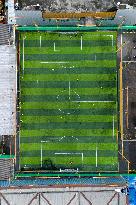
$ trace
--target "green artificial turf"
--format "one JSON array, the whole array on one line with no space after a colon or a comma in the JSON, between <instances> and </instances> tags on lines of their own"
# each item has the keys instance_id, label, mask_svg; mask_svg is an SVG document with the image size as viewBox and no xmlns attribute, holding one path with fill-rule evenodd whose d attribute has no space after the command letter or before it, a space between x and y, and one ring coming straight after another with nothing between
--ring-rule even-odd
<instances>
[{"instance_id":1,"label":"green artificial turf","mask_svg":"<svg viewBox=\"0 0 136 205\"><path fill-rule=\"evenodd\" d=\"M47 169L56 169L79 168L80 171L117 171L118 167L118 146L116 137L117 133L117 124L118 120L117 109L117 82L116 47L116 32L80 32L76 33L34 32L20 32L20 83L21 87L20 91L20 163L21 167L28 166L34 168L40 167L41 165Z\"/></svg>"}]
</instances>

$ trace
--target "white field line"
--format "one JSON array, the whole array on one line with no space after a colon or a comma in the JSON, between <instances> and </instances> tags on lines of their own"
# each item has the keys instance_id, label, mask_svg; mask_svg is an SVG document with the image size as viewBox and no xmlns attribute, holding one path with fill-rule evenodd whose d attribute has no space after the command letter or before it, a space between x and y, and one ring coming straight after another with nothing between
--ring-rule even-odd
<instances>
[{"instance_id":1,"label":"white field line","mask_svg":"<svg viewBox=\"0 0 136 205\"><path fill-rule=\"evenodd\" d=\"M112 48L113 46L113 35L105 35L103 36L107 36L111 37L112 41Z\"/></svg>"},{"instance_id":2,"label":"white field line","mask_svg":"<svg viewBox=\"0 0 136 205\"><path fill-rule=\"evenodd\" d=\"M71 91L70 82L69 80L69 101L70 99Z\"/></svg>"},{"instance_id":3,"label":"white field line","mask_svg":"<svg viewBox=\"0 0 136 205\"><path fill-rule=\"evenodd\" d=\"M24 73L24 41L26 38L27 37L23 37L23 75Z\"/></svg>"},{"instance_id":4,"label":"white field line","mask_svg":"<svg viewBox=\"0 0 136 205\"><path fill-rule=\"evenodd\" d=\"M40 37L40 48L41 46L41 35Z\"/></svg>"},{"instance_id":5,"label":"white field line","mask_svg":"<svg viewBox=\"0 0 136 205\"><path fill-rule=\"evenodd\" d=\"M113 102L115 101L71 101L74 102L86 102L84 103L91 102L103 102L101 103L105 102L106 103Z\"/></svg>"},{"instance_id":6,"label":"white field line","mask_svg":"<svg viewBox=\"0 0 136 205\"><path fill-rule=\"evenodd\" d=\"M57 152L54 154L59 155L73 155L71 154L80 155L78 154L82 155L84 153L77 153L65 152L61 153Z\"/></svg>"},{"instance_id":7,"label":"white field line","mask_svg":"<svg viewBox=\"0 0 136 205\"><path fill-rule=\"evenodd\" d=\"M54 43L54 53L56 51L55 42Z\"/></svg>"},{"instance_id":8,"label":"white field line","mask_svg":"<svg viewBox=\"0 0 136 205\"><path fill-rule=\"evenodd\" d=\"M77 140L78 142L78 138L77 138L73 136L71 136L72 138Z\"/></svg>"},{"instance_id":9,"label":"white field line","mask_svg":"<svg viewBox=\"0 0 136 205\"><path fill-rule=\"evenodd\" d=\"M113 46L113 34L112 36L112 48Z\"/></svg>"},{"instance_id":10,"label":"white field line","mask_svg":"<svg viewBox=\"0 0 136 205\"><path fill-rule=\"evenodd\" d=\"M81 35L81 51L83 48L83 40Z\"/></svg>"},{"instance_id":11,"label":"white field line","mask_svg":"<svg viewBox=\"0 0 136 205\"><path fill-rule=\"evenodd\" d=\"M83 153L69 153L71 152L65 153L67 152L61 153L58 152L54 154L57 155L81 155L82 161L83 164L83 160L84 156Z\"/></svg>"},{"instance_id":12,"label":"white field line","mask_svg":"<svg viewBox=\"0 0 136 205\"><path fill-rule=\"evenodd\" d=\"M84 160L83 152L82 154L82 166L83 164L83 158Z\"/></svg>"},{"instance_id":13,"label":"white field line","mask_svg":"<svg viewBox=\"0 0 136 205\"><path fill-rule=\"evenodd\" d=\"M67 137L65 136L62 137L58 140L61 141L65 138ZM72 138L78 141L78 138L77 138L73 136L71 136Z\"/></svg>"},{"instance_id":14,"label":"white field line","mask_svg":"<svg viewBox=\"0 0 136 205\"><path fill-rule=\"evenodd\" d=\"M54 41L54 52L60 51L61 50L56 50L56 45Z\"/></svg>"},{"instance_id":15,"label":"white field line","mask_svg":"<svg viewBox=\"0 0 136 205\"><path fill-rule=\"evenodd\" d=\"M43 155L42 143L45 143L49 141L41 141L41 167L42 167Z\"/></svg>"},{"instance_id":16,"label":"white field line","mask_svg":"<svg viewBox=\"0 0 136 205\"><path fill-rule=\"evenodd\" d=\"M93 36L102 36L98 34L99 35L90 35ZM114 36L112 35L102 35L105 36Z\"/></svg>"},{"instance_id":17,"label":"white field line","mask_svg":"<svg viewBox=\"0 0 136 205\"><path fill-rule=\"evenodd\" d=\"M96 168L98 164L98 154L97 145L96 147Z\"/></svg>"},{"instance_id":18,"label":"white field line","mask_svg":"<svg viewBox=\"0 0 136 205\"><path fill-rule=\"evenodd\" d=\"M42 144L42 140L41 142L41 167L42 167L43 155Z\"/></svg>"},{"instance_id":19,"label":"white field line","mask_svg":"<svg viewBox=\"0 0 136 205\"><path fill-rule=\"evenodd\" d=\"M64 136L60 138L59 141L61 141L67 136Z\"/></svg>"},{"instance_id":20,"label":"white field line","mask_svg":"<svg viewBox=\"0 0 136 205\"><path fill-rule=\"evenodd\" d=\"M95 62L96 60L96 54L95 56Z\"/></svg>"},{"instance_id":21,"label":"white field line","mask_svg":"<svg viewBox=\"0 0 136 205\"><path fill-rule=\"evenodd\" d=\"M113 139L114 137L114 126L115 128L114 123L114 115L113 118Z\"/></svg>"},{"instance_id":22,"label":"white field line","mask_svg":"<svg viewBox=\"0 0 136 205\"><path fill-rule=\"evenodd\" d=\"M24 73L24 36L23 38L23 75Z\"/></svg>"},{"instance_id":23,"label":"white field line","mask_svg":"<svg viewBox=\"0 0 136 205\"><path fill-rule=\"evenodd\" d=\"M61 64L67 63L71 63L69 62L60 62L62 61L58 62L54 61L55 62L39 62L42 64L50 64L51 63L56 64L56 63L60 64L63 63Z\"/></svg>"}]
</instances>

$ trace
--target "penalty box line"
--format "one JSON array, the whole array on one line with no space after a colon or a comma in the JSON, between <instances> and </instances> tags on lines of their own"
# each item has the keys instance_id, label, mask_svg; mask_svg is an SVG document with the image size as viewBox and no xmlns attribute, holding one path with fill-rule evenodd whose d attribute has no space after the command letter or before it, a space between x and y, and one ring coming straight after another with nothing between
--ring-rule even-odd
<instances>
[{"instance_id":1,"label":"penalty box line","mask_svg":"<svg viewBox=\"0 0 136 205\"><path fill-rule=\"evenodd\" d=\"M108 35L102 35L105 36L110 37L112 41L112 46L113 48L113 44L114 36L112 35L106 34ZM99 35L90 35L93 36L101 36Z\"/></svg>"},{"instance_id":2,"label":"penalty box line","mask_svg":"<svg viewBox=\"0 0 136 205\"><path fill-rule=\"evenodd\" d=\"M83 164L84 155L82 151L82 153L70 153L72 152L65 153L67 152L61 153L57 152L57 153L54 154L57 155L81 155L82 161Z\"/></svg>"},{"instance_id":3,"label":"penalty box line","mask_svg":"<svg viewBox=\"0 0 136 205\"><path fill-rule=\"evenodd\" d=\"M50 62L39 62L42 64L48 64L52 63L56 64L56 63L60 64L63 63L61 64L68 63L72 63L70 62L63 62L59 61L61 62L56 61L52 61Z\"/></svg>"},{"instance_id":4,"label":"penalty box line","mask_svg":"<svg viewBox=\"0 0 136 205\"><path fill-rule=\"evenodd\" d=\"M112 48L113 46L113 35L105 35L103 36L107 36L111 38L112 40Z\"/></svg>"},{"instance_id":5,"label":"penalty box line","mask_svg":"<svg viewBox=\"0 0 136 205\"><path fill-rule=\"evenodd\" d=\"M25 42L26 37L27 36L23 37L23 75L24 73L24 64L25 58L24 54Z\"/></svg>"},{"instance_id":6,"label":"penalty box line","mask_svg":"<svg viewBox=\"0 0 136 205\"><path fill-rule=\"evenodd\" d=\"M82 102L80 103L84 102L85 103L92 102L96 103L94 102L99 102L103 103L103 102L107 103L112 102L116 102L114 101L71 101L74 102Z\"/></svg>"}]
</instances>

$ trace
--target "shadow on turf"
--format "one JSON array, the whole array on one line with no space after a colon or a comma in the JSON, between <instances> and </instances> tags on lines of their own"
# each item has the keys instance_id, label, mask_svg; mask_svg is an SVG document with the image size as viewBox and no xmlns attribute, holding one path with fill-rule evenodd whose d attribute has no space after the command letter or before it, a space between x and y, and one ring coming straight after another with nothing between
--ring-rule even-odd
<instances>
[{"instance_id":1,"label":"shadow on turf","mask_svg":"<svg viewBox=\"0 0 136 205\"><path fill-rule=\"evenodd\" d=\"M57 170L56 166L54 165L51 159L45 159L47 160L43 160L43 164L42 168L39 164L39 166L34 168L34 167L21 168L21 171L27 171L25 170L29 171L42 170Z\"/></svg>"}]
</instances>

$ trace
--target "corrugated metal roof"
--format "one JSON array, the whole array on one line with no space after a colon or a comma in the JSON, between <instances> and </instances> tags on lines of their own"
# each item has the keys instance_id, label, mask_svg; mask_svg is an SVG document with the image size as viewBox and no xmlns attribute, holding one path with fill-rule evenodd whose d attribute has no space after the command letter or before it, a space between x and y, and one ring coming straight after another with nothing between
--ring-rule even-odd
<instances>
[{"instance_id":1,"label":"corrugated metal roof","mask_svg":"<svg viewBox=\"0 0 136 205\"><path fill-rule=\"evenodd\" d=\"M15 11L15 21L17 25L24 25L28 26L33 25L43 26L54 25L58 24L59 25L76 25L79 21L82 25L83 22L77 20L69 21L60 21L56 23L56 21L52 20L43 20L42 16L42 12L41 11L23 10L19 10ZM122 23L124 25L135 25L136 23L136 8L132 9L119 9L116 14L115 18L112 20L100 20L96 21L102 26L106 26L119 25Z\"/></svg>"},{"instance_id":2,"label":"corrugated metal roof","mask_svg":"<svg viewBox=\"0 0 136 205\"><path fill-rule=\"evenodd\" d=\"M15 12L15 20L17 25L23 25L21 26L26 25L26 26L35 25L41 26L56 25L75 25L80 22L80 23L82 22L78 20L68 21L61 21L57 22L54 20L44 20L42 17L42 12L40 11L24 10L18 10L16 11Z\"/></svg>"},{"instance_id":3,"label":"corrugated metal roof","mask_svg":"<svg viewBox=\"0 0 136 205\"><path fill-rule=\"evenodd\" d=\"M91 205L104 205L108 204L113 205L127 205L128 197L120 191L125 188L127 187L125 186L88 186L71 186L65 185L67 186L57 186L41 187L27 186L23 188L24 187L10 187L10 189L5 188L1 189L1 204L5 204L5 201L7 202L6 204L17 204L22 205L31 204L35 204L66 205L70 204L71 205L80 205L78 204L86 205L90 204Z\"/></svg>"},{"instance_id":4,"label":"corrugated metal roof","mask_svg":"<svg viewBox=\"0 0 136 205\"><path fill-rule=\"evenodd\" d=\"M102 20L97 21L99 25L100 24L102 26L107 26L118 25L122 24L123 25L135 25L136 23L136 8L132 9L119 9L116 14L115 18L112 20L104 20L100 21Z\"/></svg>"},{"instance_id":5,"label":"corrugated metal roof","mask_svg":"<svg viewBox=\"0 0 136 205\"><path fill-rule=\"evenodd\" d=\"M0 108L1 106L0 113L0 135L13 135L15 134L16 122L16 116L15 118L16 112L15 114L16 108L16 49L12 46L5 45L1 45L0 48Z\"/></svg>"},{"instance_id":6,"label":"corrugated metal roof","mask_svg":"<svg viewBox=\"0 0 136 205\"><path fill-rule=\"evenodd\" d=\"M10 182L8 181L0 181L0 187L20 186L27 186L29 185L40 186L59 185L93 185L107 185L114 184L121 185L125 185L126 182L124 178L120 177L113 177L101 178L93 177L91 178L61 178L39 179L34 178L32 179L28 178L24 179L17 179Z\"/></svg>"}]
</instances>

